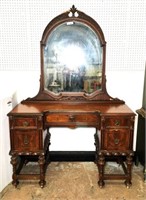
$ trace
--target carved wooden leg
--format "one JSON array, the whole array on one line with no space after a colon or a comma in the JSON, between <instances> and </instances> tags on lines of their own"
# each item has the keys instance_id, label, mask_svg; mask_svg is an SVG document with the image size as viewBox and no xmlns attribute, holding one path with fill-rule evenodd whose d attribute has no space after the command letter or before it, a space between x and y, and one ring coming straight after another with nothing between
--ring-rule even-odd
<instances>
[{"instance_id":1,"label":"carved wooden leg","mask_svg":"<svg viewBox=\"0 0 146 200\"><path fill-rule=\"evenodd\" d=\"M98 163L96 164L98 164L99 178L98 184L101 189L105 184L104 181L104 172L105 162L105 158L103 154L101 153L99 153L98 156L99 156L98 159Z\"/></svg>"},{"instance_id":2,"label":"carved wooden leg","mask_svg":"<svg viewBox=\"0 0 146 200\"><path fill-rule=\"evenodd\" d=\"M46 183L45 178L45 157L43 154L39 156L39 161L38 162L40 166L40 181L39 183L41 187L42 189Z\"/></svg>"},{"instance_id":3,"label":"carved wooden leg","mask_svg":"<svg viewBox=\"0 0 146 200\"><path fill-rule=\"evenodd\" d=\"M127 175L126 179L125 184L127 188L130 188L131 184L132 186L131 180L132 166L132 156L130 153L129 156L128 154L126 158L127 170Z\"/></svg>"},{"instance_id":4,"label":"carved wooden leg","mask_svg":"<svg viewBox=\"0 0 146 200\"><path fill-rule=\"evenodd\" d=\"M97 132L97 128L96 130L96 133L94 135L95 143L94 144L96 149L95 160L96 165L97 163L98 158L99 144L99 140Z\"/></svg>"},{"instance_id":5,"label":"carved wooden leg","mask_svg":"<svg viewBox=\"0 0 146 200\"><path fill-rule=\"evenodd\" d=\"M19 182L17 178L17 155L16 154L12 154L11 158L11 162L13 169L12 179L13 179L12 183L16 188Z\"/></svg>"},{"instance_id":6,"label":"carved wooden leg","mask_svg":"<svg viewBox=\"0 0 146 200\"><path fill-rule=\"evenodd\" d=\"M45 145L46 153L45 151L46 159L45 157L46 161L46 164L49 164L50 162L49 149L49 147L51 143L50 141L51 135L49 131L49 129L47 129L47 135L45 139Z\"/></svg>"}]
</instances>

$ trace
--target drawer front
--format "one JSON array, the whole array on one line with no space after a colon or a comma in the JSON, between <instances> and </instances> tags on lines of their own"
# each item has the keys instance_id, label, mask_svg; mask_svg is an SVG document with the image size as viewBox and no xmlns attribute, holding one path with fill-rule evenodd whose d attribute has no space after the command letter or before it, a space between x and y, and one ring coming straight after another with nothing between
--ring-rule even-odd
<instances>
[{"instance_id":1,"label":"drawer front","mask_svg":"<svg viewBox=\"0 0 146 200\"><path fill-rule=\"evenodd\" d=\"M53 122L63 122L61 123L65 122L68 122L69 120L69 116L66 114L67 115L63 114L49 114L47 115L46 116L46 122L50 122L48 123Z\"/></svg>"},{"instance_id":2,"label":"drawer front","mask_svg":"<svg viewBox=\"0 0 146 200\"><path fill-rule=\"evenodd\" d=\"M33 117L15 117L13 120L13 127L16 128L22 128L33 127L37 127L37 118Z\"/></svg>"},{"instance_id":3,"label":"drawer front","mask_svg":"<svg viewBox=\"0 0 146 200\"><path fill-rule=\"evenodd\" d=\"M24 152L27 151L34 151L39 150L39 135L37 131L33 130L27 130L29 131L25 130L15 130L15 132L13 132L13 136L12 137L13 141L13 145L12 149L15 150Z\"/></svg>"},{"instance_id":4,"label":"drawer front","mask_svg":"<svg viewBox=\"0 0 146 200\"><path fill-rule=\"evenodd\" d=\"M102 146L101 148L105 150L129 150L130 148L130 130L128 129L106 129L102 135L103 138L101 146Z\"/></svg>"},{"instance_id":5,"label":"drawer front","mask_svg":"<svg viewBox=\"0 0 146 200\"><path fill-rule=\"evenodd\" d=\"M105 127L118 127L122 126L123 127L124 126L125 127L129 126L130 119L127 117L106 117L104 121Z\"/></svg>"},{"instance_id":6,"label":"drawer front","mask_svg":"<svg viewBox=\"0 0 146 200\"><path fill-rule=\"evenodd\" d=\"M95 114L80 114L72 113L74 114L66 113L48 113L47 115L46 113L45 119L45 123L52 125L54 124L63 125L64 123L73 124L87 125L90 124L99 124L99 116Z\"/></svg>"}]
</instances>

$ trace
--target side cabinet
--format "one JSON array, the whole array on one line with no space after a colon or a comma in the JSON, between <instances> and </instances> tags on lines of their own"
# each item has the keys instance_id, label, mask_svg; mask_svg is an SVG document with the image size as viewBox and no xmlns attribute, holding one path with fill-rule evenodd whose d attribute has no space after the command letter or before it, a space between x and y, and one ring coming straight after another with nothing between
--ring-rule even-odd
<instances>
[{"instance_id":1,"label":"side cabinet","mask_svg":"<svg viewBox=\"0 0 146 200\"><path fill-rule=\"evenodd\" d=\"M10 115L9 117L10 131L10 136L11 148L10 152L11 158L11 163L13 167L13 177L12 175L13 181L13 185L17 186L19 178L20 179L39 179L40 181L40 186L43 187L45 183L45 174L44 170L45 160L45 153L47 149L47 142L45 142L45 138L47 138L47 132L43 130L43 116L41 115L34 115L36 116L30 115ZM29 158L31 157L35 157L38 161L38 162L40 169L40 173L38 174L24 174L20 173L21 170L23 166L24 162L23 162L25 157Z\"/></svg>"},{"instance_id":2,"label":"side cabinet","mask_svg":"<svg viewBox=\"0 0 146 200\"><path fill-rule=\"evenodd\" d=\"M125 179L125 183L127 187L130 187L131 183L131 171L132 163L133 149L132 151L133 145L133 141L134 121L134 116L118 116L112 115L114 116L102 116L101 119L101 144L100 149L98 153L98 160L97 162L99 170L99 181L98 183L101 188L104 184L104 180L111 179ZM118 163L122 166L125 173L123 174L105 174L104 170L105 164L109 159L110 159L117 162ZM126 158L126 164L125 166L125 162L124 158Z\"/></svg>"}]
</instances>

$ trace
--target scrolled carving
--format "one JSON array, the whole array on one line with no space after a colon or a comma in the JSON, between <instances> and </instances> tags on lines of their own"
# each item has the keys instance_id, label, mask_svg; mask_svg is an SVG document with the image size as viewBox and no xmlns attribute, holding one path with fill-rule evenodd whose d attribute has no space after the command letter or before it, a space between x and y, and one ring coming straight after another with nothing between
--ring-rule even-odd
<instances>
[{"instance_id":1,"label":"scrolled carving","mask_svg":"<svg viewBox=\"0 0 146 200\"><path fill-rule=\"evenodd\" d=\"M67 15L70 17L78 17L79 15L79 14L75 6L73 5L71 9L70 10L69 14Z\"/></svg>"},{"instance_id":2,"label":"scrolled carving","mask_svg":"<svg viewBox=\"0 0 146 200\"><path fill-rule=\"evenodd\" d=\"M58 100L61 101L85 101L86 99L82 96L63 96Z\"/></svg>"}]
</instances>

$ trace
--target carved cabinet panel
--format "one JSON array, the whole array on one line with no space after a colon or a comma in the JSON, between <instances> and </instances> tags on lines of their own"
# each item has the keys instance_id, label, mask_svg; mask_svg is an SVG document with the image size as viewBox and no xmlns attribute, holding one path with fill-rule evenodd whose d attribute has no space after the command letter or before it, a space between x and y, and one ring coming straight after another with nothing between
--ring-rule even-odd
<instances>
[{"instance_id":1,"label":"carved cabinet panel","mask_svg":"<svg viewBox=\"0 0 146 200\"><path fill-rule=\"evenodd\" d=\"M16 131L12 133L12 137L14 141L13 144L13 149L17 151L34 151L38 150L40 145L39 142L39 134L37 130L14 130Z\"/></svg>"},{"instance_id":2,"label":"carved cabinet panel","mask_svg":"<svg viewBox=\"0 0 146 200\"><path fill-rule=\"evenodd\" d=\"M104 131L104 135L103 138L104 136L103 142L104 140L103 145L103 149L112 150L127 150L129 149L130 137L130 133L129 129L107 129Z\"/></svg>"}]
</instances>

